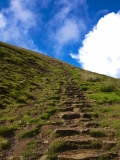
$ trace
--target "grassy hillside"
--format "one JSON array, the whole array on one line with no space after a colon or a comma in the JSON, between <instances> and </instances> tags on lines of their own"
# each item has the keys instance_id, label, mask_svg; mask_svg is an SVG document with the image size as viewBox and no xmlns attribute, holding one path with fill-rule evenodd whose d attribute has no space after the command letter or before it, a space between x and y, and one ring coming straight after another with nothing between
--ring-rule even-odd
<instances>
[{"instance_id":1,"label":"grassy hillside","mask_svg":"<svg viewBox=\"0 0 120 160\"><path fill-rule=\"evenodd\" d=\"M103 75L98 74L79 69L63 62L44 55L0 42L0 159L6 160L10 159L19 160L17 159L33 160L37 160L44 156L48 159L56 159L60 152L67 153L62 149L66 147L65 143L60 143L60 139L56 137L54 129L65 126L66 121L58 115L61 113L62 108L69 108L76 103L84 103L83 101L77 98L78 94L78 90L81 94L81 97L87 97L84 100L87 105L83 105L86 113L90 112L92 121L97 124L95 128L109 129L108 130L108 139L116 139L116 145L106 149L110 152L119 152L120 148L120 80ZM103 131L99 132L90 131L90 135L93 137L101 137ZM79 123L82 127L83 122ZM102 159L111 159L103 157ZM103 151L104 147L100 150ZM109 132L110 128L111 132Z\"/></svg>"}]
</instances>

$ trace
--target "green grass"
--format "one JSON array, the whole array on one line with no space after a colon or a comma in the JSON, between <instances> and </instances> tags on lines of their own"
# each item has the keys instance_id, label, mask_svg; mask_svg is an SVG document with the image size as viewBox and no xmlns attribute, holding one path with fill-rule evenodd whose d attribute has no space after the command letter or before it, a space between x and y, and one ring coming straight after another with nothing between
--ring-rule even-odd
<instances>
[{"instance_id":1,"label":"green grass","mask_svg":"<svg viewBox=\"0 0 120 160\"><path fill-rule=\"evenodd\" d=\"M58 140L54 140L56 141L53 141L50 145L48 149L48 160L55 160L57 156L57 153L61 152L65 150L66 143L62 141Z\"/></svg>"},{"instance_id":2,"label":"green grass","mask_svg":"<svg viewBox=\"0 0 120 160\"><path fill-rule=\"evenodd\" d=\"M93 137L105 137L106 135L103 131L97 130L90 130L90 135Z\"/></svg>"},{"instance_id":3,"label":"green grass","mask_svg":"<svg viewBox=\"0 0 120 160\"><path fill-rule=\"evenodd\" d=\"M62 125L64 122L56 118L56 120L52 119L51 121L51 116L59 112L60 108L64 106L64 101L69 98L66 93L69 88L74 86L82 91L89 101L93 101L92 106L92 117L94 121L97 121L98 125L103 128L108 127L112 128L116 131L114 136L118 139L118 143L120 143L120 128L119 130L120 122L119 123L120 115L120 80L103 75L83 70L84 69L77 68L55 59L34 52L19 48L0 42L0 108L0 137L7 139L8 144L10 142L10 138L17 139L18 143L24 138L31 140L31 138L37 137L41 130L42 126L47 126L53 125L53 121L57 125ZM97 132L91 133L94 136L102 136L102 133ZM28 147L25 153L26 158L29 151ZM57 146L59 151L59 146L56 142L53 146ZM53 147L52 146L53 150L57 150L57 147ZM33 148L37 149L37 145ZM116 149L120 150L120 146ZM91 144L94 146L97 144ZM32 156L35 154L33 152ZM76 94L76 91L73 92ZM36 152L36 156L38 156Z\"/></svg>"},{"instance_id":4,"label":"green grass","mask_svg":"<svg viewBox=\"0 0 120 160\"><path fill-rule=\"evenodd\" d=\"M47 112L51 115L59 111L59 108L52 107L48 107Z\"/></svg>"},{"instance_id":5,"label":"green grass","mask_svg":"<svg viewBox=\"0 0 120 160\"><path fill-rule=\"evenodd\" d=\"M111 92L115 91L116 87L116 84L112 82L113 83L109 82L103 82L105 83L101 83L100 91L101 90L103 92Z\"/></svg>"},{"instance_id":6,"label":"green grass","mask_svg":"<svg viewBox=\"0 0 120 160\"><path fill-rule=\"evenodd\" d=\"M110 160L111 158L110 154L104 154L106 155L102 155L97 159L100 160Z\"/></svg>"},{"instance_id":7,"label":"green grass","mask_svg":"<svg viewBox=\"0 0 120 160\"><path fill-rule=\"evenodd\" d=\"M22 155L25 159L30 159L34 160L38 159L40 155L38 155L40 154L36 152L35 149L37 147L38 143L39 142L35 140L31 140L27 145L25 150L24 151Z\"/></svg>"},{"instance_id":8,"label":"green grass","mask_svg":"<svg viewBox=\"0 0 120 160\"><path fill-rule=\"evenodd\" d=\"M28 131L21 132L19 135L20 138L27 138L36 136L39 132L40 131L36 128L33 129Z\"/></svg>"},{"instance_id":9,"label":"green grass","mask_svg":"<svg viewBox=\"0 0 120 160\"><path fill-rule=\"evenodd\" d=\"M90 94L88 95L89 99L97 100L97 104L111 103L120 103L120 96L119 96L114 92L110 93L106 93L98 92L96 93Z\"/></svg>"},{"instance_id":10,"label":"green grass","mask_svg":"<svg viewBox=\"0 0 120 160\"><path fill-rule=\"evenodd\" d=\"M50 118L50 114L48 113L43 113L40 117L40 119L44 120L48 120Z\"/></svg>"},{"instance_id":11,"label":"green grass","mask_svg":"<svg viewBox=\"0 0 120 160\"><path fill-rule=\"evenodd\" d=\"M16 128L12 126L7 126L9 127L5 126L0 126L0 136L7 137L9 137L14 134L14 132Z\"/></svg>"},{"instance_id":12,"label":"green grass","mask_svg":"<svg viewBox=\"0 0 120 160\"><path fill-rule=\"evenodd\" d=\"M8 149L10 146L10 142L6 139L2 137L0 137L0 149Z\"/></svg>"}]
</instances>

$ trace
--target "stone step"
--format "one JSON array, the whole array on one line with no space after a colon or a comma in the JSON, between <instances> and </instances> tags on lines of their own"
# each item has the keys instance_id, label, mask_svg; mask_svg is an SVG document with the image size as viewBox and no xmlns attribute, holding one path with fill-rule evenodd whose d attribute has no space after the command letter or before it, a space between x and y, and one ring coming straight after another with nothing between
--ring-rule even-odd
<instances>
[{"instance_id":1,"label":"stone step","mask_svg":"<svg viewBox=\"0 0 120 160\"><path fill-rule=\"evenodd\" d=\"M76 126L78 127L69 127L67 124L66 126L56 129L55 129L54 133L59 135L60 136L66 136L81 135L90 135L92 137L98 138L102 138L108 136L114 132L111 132L110 130L103 128L87 128ZM77 126L77 121L76 124Z\"/></svg>"},{"instance_id":2,"label":"stone step","mask_svg":"<svg viewBox=\"0 0 120 160\"><path fill-rule=\"evenodd\" d=\"M102 153L102 151L100 154L99 150L97 153L97 151L87 150L82 150L80 151L78 152L80 153L71 152L73 153L68 152L70 153L66 153L59 155L58 156L57 160L100 160L98 159L105 160L112 160L116 158L117 156L118 158L118 154L109 152Z\"/></svg>"},{"instance_id":3,"label":"stone step","mask_svg":"<svg viewBox=\"0 0 120 160\"><path fill-rule=\"evenodd\" d=\"M103 140L102 143L102 147L106 150L107 150L115 146L117 142L114 140Z\"/></svg>"},{"instance_id":4,"label":"stone step","mask_svg":"<svg viewBox=\"0 0 120 160\"><path fill-rule=\"evenodd\" d=\"M85 100L76 100L68 99L64 101L64 105L69 104L87 104L90 103Z\"/></svg>"},{"instance_id":5,"label":"stone step","mask_svg":"<svg viewBox=\"0 0 120 160\"><path fill-rule=\"evenodd\" d=\"M64 107L59 110L63 112L69 111L73 111L74 108L72 107Z\"/></svg>"},{"instance_id":6,"label":"stone step","mask_svg":"<svg viewBox=\"0 0 120 160\"><path fill-rule=\"evenodd\" d=\"M90 113L82 113L80 114L82 118L91 118L91 117Z\"/></svg>"},{"instance_id":7,"label":"stone step","mask_svg":"<svg viewBox=\"0 0 120 160\"><path fill-rule=\"evenodd\" d=\"M91 111L92 113L92 108L84 107L85 108L80 108L81 112L87 112L88 108L90 113Z\"/></svg>"},{"instance_id":8,"label":"stone step","mask_svg":"<svg viewBox=\"0 0 120 160\"><path fill-rule=\"evenodd\" d=\"M63 127L62 128L56 129L54 130L54 134L58 137L62 136L60 137L67 136L78 135L85 134L89 133L89 129L84 128L80 128L76 127L72 128L68 127L70 128Z\"/></svg>"},{"instance_id":9,"label":"stone step","mask_svg":"<svg viewBox=\"0 0 120 160\"><path fill-rule=\"evenodd\" d=\"M63 119L63 126L69 127L73 127L77 126L77 127L81 126L85 126L84 123L87 122L85 123L90 122L91 119L87 118L83 118L81 117L77 119L71 119L69 120Z\"/></svg>"},{"instance_id":10,"label":"stone step","mask_svg":"<svg viewBox=\"0 0 120 160\"><path fill-rule=\"evenodd\" d=\"M75 124L80 125L81 125L81 122L88 122L92 119L88 118L85 118L81 117L79 119L75 119L74 122Z\"/></svg>"},{"instance_id":11,"label":"stone step","mask_svg":"<svg viewBox=\"0 0 120 160\"><path fill-rule=\"evenodd\" d=\"M83 91L82 93L81 90L76 89L78 88L68 88L66 92L67 93L75 93L73 94L77 93L83 95Z\"/></svg>"},{"instance_id":12,"label":"stone step","mask_svg":"<svg viewBox=\"0 0 120 160\"><path fill-rule=\"evenodd\" d=\"M38 160L46 160L47 156L48 155L44 155Z\"/></svg>"},{"instance_id":13,"label":"stone step","mask_svg":"<svg viewBox=\"0 0 120 160\"><path fill-rule=\"evenodd\" d=\"M79 94L72 92L74 93L67 93L68 96L71 97L83 99L85 99L87 98L83 95Z\"/></svg>"},{"instance_id":14,"label":"stone step","mask_svg":"<svg viewBox=\"0 0 120 160\"><path fill-rule=\"evenodd\" d=\"M72 103L71 106L73 106L75 108L80 108L80 109L87 106L89 105L87 103L83 103L75 104L77 103Z\"/></svg>"},{"instance_id":15,"label":"stone step","mask_svg":"<svg viewBox=\"0 0 120 160\"><path fill-rule=\"evenodd\" d=\"M87 100L87 98L83 96L79 96L75 97L75 95L71 94L67 94L68 97L69 95L69 97L74 99L75 98L79 98L81 100Z\"/></svg>"},{"instance_id":16,"label":"stone step","mask_svg":"<svg viewBox=\"0 0 120 160\"><path fill-rule=\"evenodd\" d=\"M72 124L74 123L70 124L69 123L68 127L78 127L78 125L76 124Z\"/></svg>"},{"instance_id":17,"label":"stone step","mask_svg":"<svg viewBox=\"0 0 120 160\"><path fill-rule=\"evenodd\" d=\"M81 112L80 108L79 107L75 107L74 109L73 107L73 112L78 112L76 113Z\"/></svg>"},{"instance_id":18,"label":"stone step","mask_svg":"<svg viewBox=\"0 0 120 160\"><path fill-rule=\"evenodd\" d=\"M78 108L83 109L87 107L90 107L89 103L85 102L74 103L74 102L70 104L74 107L80 107Z\"/></svg>"},{"instance_id":19,"label":"stone step","mask_svg":"<svg viewBox=\"0 0 120 160\"><path fill-rule=\"evenodd\" d=\"M65 142L66 146L66 148L65 146L66 150L70 150L85 149L98 149L102 148L102 149L106 150L110 149L116 145L116 141L115 140L111 140L105 139L107 140L103 139L105 140L102 139L90 137L89 135L84 136L79 136L77 135L73 136L67 136L59 140Z\"/></svg>"},{"instance_id":20,"label":"stone step","mask_svg":"<svg viewBox=\"0 0 120 160\"><path fill-rule=\"evenodd\" d=\"M71 112L61 112L60 114L59 112L59 117L65 119L69 120L70 119L75 119L80 118L80 114L79 113Z\"/></svg>"},{"instance_id":21,"label":"stone step","mask_svg":"<svg viewBox=\"0 0 120 160\"><path fill-rule=\"evenodd\" d=\"M74 102L76 101L66 101L65 100L64 105L69 104L69 105L74 104L72 103L78 104L81 102L79 101Z\"/></svg>"},{"instance_id":22,"label":"stone step","mask_svg":"<svg viewBox=\"0 0 120 160\"><path fill-rule=\"evenodd\" d=\"M60 140L63 141L64 141L66 146L65 145L66 151L69 150L86 149L96 148L100 148L103 146L101 144L94 140L96 140L96 139L92 137L84 136L74 137L76 136L73 136L69 137L71 136L67 137L66 139L66 137Z\"/></svg>"},{"instance_id":23,"label":"stone step","mask_svg":"<svg viewBox=\"0 0 120 160\"><path fill-rule=\"evenodd\" d=\"M84 126L87 127L97 127L100 126L96 123L92 121L90 122L91 121L87 122L84 122Z\"/></svg>"}]
</instances>

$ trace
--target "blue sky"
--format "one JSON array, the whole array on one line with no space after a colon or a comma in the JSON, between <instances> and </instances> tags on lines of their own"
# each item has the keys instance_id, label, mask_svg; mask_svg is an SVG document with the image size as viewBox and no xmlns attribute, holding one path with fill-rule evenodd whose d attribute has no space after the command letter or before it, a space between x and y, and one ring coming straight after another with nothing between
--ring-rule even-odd
<instances>
[{"instance_id":1,"label":"blue sky","mask_svg":"<svg viewBox=\"0 0 120 160\"><path fill-rule=\"evenodd\" d=\"M8 43L39 52L43 53L47 55L60 59L75 66L83 68L91 71L108 75L114 77L120 78L120 18L120 0L111 0L107 1L103 0L63 0L33 0L35 1L27 0L0 0L0 40Z\"/></svg>"}]
</instances>

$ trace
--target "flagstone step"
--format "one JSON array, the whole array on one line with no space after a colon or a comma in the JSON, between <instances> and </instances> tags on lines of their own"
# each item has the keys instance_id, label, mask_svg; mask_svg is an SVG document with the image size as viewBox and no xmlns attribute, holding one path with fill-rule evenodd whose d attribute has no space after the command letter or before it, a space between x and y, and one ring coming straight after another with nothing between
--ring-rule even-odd
<instances>
[{"instance_id":1,"label":"flagstone step","mask_svg":"<svg viewBox=\"0 0 120 160\"><path fill-rule=\"evenodd\" d=\"M59 112L59 117L65 119L75 119L80 118L80 114L79 113L71 112L61 112L60 114Z\"/></svg>"},{"instance_id":2,"label":"flagstone step","mask_svg":"<svg viewBox=\"0 0 120 160\"><path fill-rule=\"evenodd\" d=\"M76 113L81 112L80 108L78 107L74 107L73 112L78 112Z\"/></svg>"},{"instance_id":3,"label":"flagstone step","mask_svg":"<svg viewBox=\"0 0 120 160\"><path fill-rule=\"evenodd\" d=\"M72 107L64 107L59 110L63 112L69 111L73 111L74 108Z\"/></svg>"},{"instance_id":4,"label":"flagstone step","mask_svg":"<svg viewBox=\"0 0 120 160\"><path fill-rule=\"evenodd\" d=\"M66 146L66 150L85 149L98 149L103 148L101 149L107 150L115 146L116 145L116 141L115 140L111 140L98 138L94 138L89 136L90 135L82 136L74 135L76 136L67 136L59 140L65 142Z\"/></svg>"},{"instance_id":5,"label":"flagstone step","mask_svg":"<svg viewBox=\"0 0 120 160\"><path fill-rule=\"evenodd\" d=\"M82 118L91 118L92 117L90 113L82 113L80 114Z\"/></svg>"},{"instance_id":6,"label":"flagstone step","mask_svg":"<svg viewBox=\"0 0 120 160\"><path fill-rule=\"evenodd\" d=\"M84 109L84 107L89 107L89 103L85 102L81 102L77 103L73 103L71 104L75 109L75 107L79 107L80 109Z\"/></svg>"},{"instance_id":7,"label":"flagstone step","mask_svg":"<svg viewBox=\"0 0 120 160\"><path fill-rule=\"evenodd\" d=\"M83 134L87 134L89 131L89 129L85 128L72 128L68 127L70 128L62 127L64 128L59 128L54 130L54 134L58 137L62 136L60 137L65 136L78 135Z\"/></svg>"},{"instance_id":8,"label":"flagstone step","mask_svg":"<svg viewBox=\"0 0 120 160\"><path fill-rule=\"evenodd\" d=\"M81 102L79 101L66 101L63 103L68 105L69 103L69 105L74 104L72 103L79 104Z\"/></svg>"},{"instance_id":9,"label":"flagstone step","mask_svg":"<svg viewBox=\"0 0 120 160\"><path fill-rule=\"evenodd\" d=\"M71 152L73 153L68 152L70 153L66 153L59 155L57 159L60 160L100 160L98 159L105 160L114 160L117 156L118 158L118 154L116 153L107 152L103 153L102 152L100 153L96 151L88 150L82 150L80 151L78 152L80 153Z\"/></svg>"},{"instance_id":10,"label":"flagstone step","mask_svg":"<svg viewBox=\"0 0 120 160\"><path fill-rule=\"evenodd\" d=\"M93 121L88 121L90 122L86 121L88 122L83 122L85 127L98 127L99 125Z\"/></svg>"},{"instance_id":11,"label":"flagstone step","mask_svg":"<svg viewBox=\"0 0 120 160\"><path fill-rule=\"evenodd\" d=\"M70 120L63 119L63 125L67 127L71 127L76 126L80 127L81 125L81 127L86 125L84 125L84 122L88 122L91 120L88 118L83 118L81 117L77 119L68 119Z\"/></svg>"},{"instance_id":12,"label":"flagstone step","mask_svg":"<svg viewBox=\"0 0 120 160\"><path fill-rule=\"evenodd\" d=\"M75 124L80 125L81 125L81 122L90 122L91 119L90 118L86 118L80 117L79 119L75 119L74 122Z\"/></svg>"}]
</instances>

